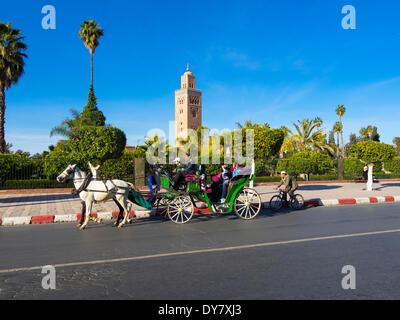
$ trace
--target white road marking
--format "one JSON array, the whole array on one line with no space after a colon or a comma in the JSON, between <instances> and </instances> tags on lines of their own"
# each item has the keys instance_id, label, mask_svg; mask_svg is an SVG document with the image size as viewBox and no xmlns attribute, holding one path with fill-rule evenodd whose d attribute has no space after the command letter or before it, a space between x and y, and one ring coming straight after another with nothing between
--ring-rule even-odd
<instances>
[{"instance_id":1,"label":"white road marking","mask_svg":"<svg viewBox=\"0 0 400 320\"><path fill-rule=\"evenodd\" d=\"M338 235L319 237L273 242L260 243L237 246L217 248L201 249L197 250L165 253L141 256L121 258L87 261L58 264L53 264L54 268L88 265L102 264L111 263L133 261L157 258L186 255L218 252L239 250L243 249L263 247L308 242L344 238L359 237L392 233L399 233L400 229L394 229L392 230L387 230L371 232L348 234ZM32 267L25 267L9 269L0 270L0 274L24 271L41 270L43 266L36 266Z\"/></svg>"}]
</instances>

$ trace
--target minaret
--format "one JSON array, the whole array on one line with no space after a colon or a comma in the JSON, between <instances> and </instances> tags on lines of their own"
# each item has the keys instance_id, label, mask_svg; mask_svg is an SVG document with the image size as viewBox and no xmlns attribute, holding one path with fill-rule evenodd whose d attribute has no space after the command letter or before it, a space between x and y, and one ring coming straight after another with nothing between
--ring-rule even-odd
<instances>
[{"instance_id":1,"label":"minaret","mask_svg":"<svg viewBox=\"0 0 400 320\"><path fill-rule=\"evenodd\" d=\"M175 91L175 138L181 137L185 133L186 129L195 129L199 128L202 124L202 111L201 90L195 89L195 77L189 70L189 65L187 65L187 70L181 77L181 89Z\"/></svg>"}]
</instances>

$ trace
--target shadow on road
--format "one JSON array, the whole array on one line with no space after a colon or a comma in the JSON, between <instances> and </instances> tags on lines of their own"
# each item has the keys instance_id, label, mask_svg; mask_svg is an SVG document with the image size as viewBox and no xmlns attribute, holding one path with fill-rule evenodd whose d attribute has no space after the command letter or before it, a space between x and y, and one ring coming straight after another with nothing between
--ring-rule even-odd
<instances>
[{"instance_id":1,"label":"shadow on road","mask_svg":"<svg viewBox=\"0 0 400 320\"><path fill-rule=\"evenodd\" d=\"M28 195L21 195L17 197L14 197L0 198L0 203L24 202L41 202L46 201L65 200L70 200L74 198L76 199L77 197L71 194L50 194L36 195L32 195L26 194Z\"/></svg>"},{"instance_id":2,"label":"shadow on road","mask_svg":"<svg viewBox=\"0 0 400 320\"><path fill-rule=\"evenodd\" d=\"M324 190L335 189L342 188L342 186L332 185L299 185L298 190Z\"/></svg>"}]
</instances>

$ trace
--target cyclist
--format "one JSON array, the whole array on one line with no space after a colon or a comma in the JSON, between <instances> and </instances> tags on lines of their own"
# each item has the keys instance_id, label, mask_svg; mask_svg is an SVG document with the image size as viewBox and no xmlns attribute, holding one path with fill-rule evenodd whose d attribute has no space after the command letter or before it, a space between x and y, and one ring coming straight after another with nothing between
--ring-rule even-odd
<instances>
[{"instance_id":1,"label":"cyclist","mask_svg":"<svg viewBox=\"0 0 400 320\"><path fill-rule=\"evenodd\" d=\"M275 187L276 190L281 186L283 185L282 190L283 192L284 190L283 199L286 203L287 201L287 194L289 194L290 198L294 198L294 191L296 191L298 187L297 181L284 171L283 170L280 174L282 179L279 185Z\"/></svg>"}]
</instances>

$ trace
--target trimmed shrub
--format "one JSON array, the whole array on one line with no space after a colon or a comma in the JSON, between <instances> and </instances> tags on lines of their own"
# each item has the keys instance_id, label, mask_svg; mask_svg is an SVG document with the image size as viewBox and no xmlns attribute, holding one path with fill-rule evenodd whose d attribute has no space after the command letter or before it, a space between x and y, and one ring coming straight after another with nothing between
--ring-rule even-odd
<instances>
[{"instance_id":1,"label":"trimmed shrub","mask_svg":"<svg viewBox=\"0 0 400 320\"><path fill-rule=\"evenodd\" d=\"M68 146L71 151L71 158L79 164L86 163L90 161L94 164L102 163L107 160L120 158L124 152L126 144L126 137L123 131L114 127L105 127L85 126L80 131L82 138L68 141Z\"/></svg>"},{"instance_id":2,"label":"trimmed shrub","mask_svg":"<svg viewBox=\"0 0 400 320\"><path fill-rule=\"evenodd\" d=\"M362 160L367 163L373 163L375 164L391 160L395 155L395 151L394 146L374 141L366 141L355 145L351 146L351 152L355 154L356 157Z\"/></svg>"},{"instance_id":3,"label":"trimmed shrub","mask_svg":"<svg viewBox=\"0 0 400 320\"><path fill-rule=\"evenodd\" d=\"M393 173L400 173L400 157L396 157L391 160L387 161L385 161L384 166L385 170L389 171Z\"/></svg>"},{"instance_id":4,"label":"trimmed shrub","mask_svg":"<svg viewBox=\"0 0 400 320\"><path fill-rule=\"evenodd\" d=\"M333 173L335 169L334 162L329 156L319 153L305 151L294 154L291 158L287 159L282 159L278 160L276 168L278 172L285 171L292 175L296 176L300 174L326 174Z\"/></svg>"}]
</instances>

